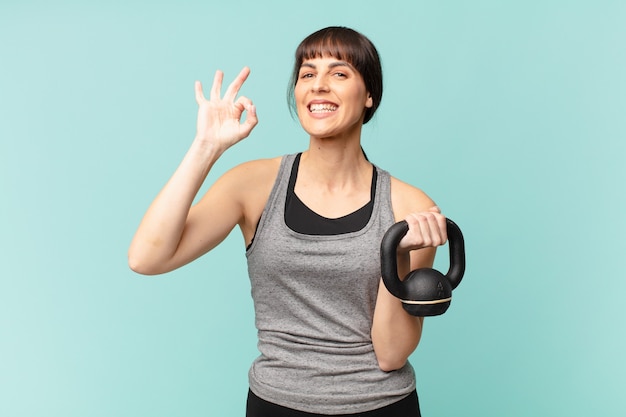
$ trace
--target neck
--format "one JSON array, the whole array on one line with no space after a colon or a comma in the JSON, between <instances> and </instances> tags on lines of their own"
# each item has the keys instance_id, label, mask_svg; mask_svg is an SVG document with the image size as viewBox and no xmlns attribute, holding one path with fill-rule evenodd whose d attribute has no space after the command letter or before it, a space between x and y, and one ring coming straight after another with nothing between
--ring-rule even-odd
<instances>
[{"instance_id":1,"label":"neck","mask_svg":"<svg viewBox=\"0 0 626 417\"><path fill-rule=\"evenodd\" d=\"M350 187L369 183L372 168L370 163L366 159L360 145L356 146L345 146L337 142L321 144L317 141L312 140L310 148L302 154L299 176L306 183L317 183L331 189Z\"/></svg>"},{"instance_id":2,"label":"neck","mask_svg":"<svg viewBox=\"0 0 626 417\"><path fill-rule=\"evenodd\" d=\"M362 123L355 123L352 127L337 135L325 137L310 135L309 149L303 153L301 160L302 173L308 177L309 181L323 183L332 188L336 186L342 187L361 182L364 176L371 177L371 165L365 157L360 143Z\"/></svg>"}]
</instances>

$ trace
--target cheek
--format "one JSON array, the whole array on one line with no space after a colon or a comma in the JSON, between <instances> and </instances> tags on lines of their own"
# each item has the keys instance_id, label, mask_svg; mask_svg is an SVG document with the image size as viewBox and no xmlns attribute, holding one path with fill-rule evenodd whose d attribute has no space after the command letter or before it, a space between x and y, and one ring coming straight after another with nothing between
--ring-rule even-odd
<instances>
[{"instance_id":1,"label":"cheek","mask_svg":"<svg viewBox=\"0 0 626 417\"><path fill-rule=\"evenodd\" d=\"M302 111L304 105L303 92L302 88L298 88L297 84L293 91L293 103L297 114L299 115Z\"/></svg>"},{"instance_id":2,"label":"cheek","mask_svg":"<svg viewBox=\"0 0 626 417\"><path fill-rule=\"evenodd\" d=\"M294 88L294 97L297 103L298 102L299 102L303 96L306 90L306 89L301 83L297 83Z\"/></svg>"},{"instance_id":3,"label":"cheek","mask_svg":"<svg viewBox=\"0 0 626 417\"><path fill-rule=\"evenodd\" d=\"M356 108L361 109L364 107L372 107L372 100L366 90L357 89L350 94L350 98Z\"/></svg>"},{"instance_id":4,"label":"cheek","mask_svg":"<svg viewBox=\"0 0 626 417\"><path fill-rule=\"evenodd\" d=\"M295 91L294 92L294 100L295 108L299 113L305 106L305 100L302 94L298 94L297 90Z\"/></svg>"}]
</instances>

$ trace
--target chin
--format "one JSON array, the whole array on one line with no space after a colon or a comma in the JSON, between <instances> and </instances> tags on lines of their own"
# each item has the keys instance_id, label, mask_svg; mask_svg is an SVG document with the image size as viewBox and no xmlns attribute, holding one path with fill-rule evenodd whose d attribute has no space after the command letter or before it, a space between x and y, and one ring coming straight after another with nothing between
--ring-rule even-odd
<instances>
[{"instance_id":1,"label":"chin","mask_svg":"<svg viewBox=\"0 0 626 417\"><path fill-rule=\"evenodd\" d=\"M329 139L337 136L341 133L334 130L322 129L314 129L304 128L304 129L309 136L321 139Z\"/></svg>"},{"instance_id":2,"label":"chin","mask_svg":"<svg viewBox=\"0 0 626 417\"><path fill-rule=\"evenodd\" d=\"M306 133L311 136L316 137L321 137L332 136L337 134L337 130L334 128L330 128L327 126L319 126L319 123L312 123L309 121L303 122L301 119L300 122L301 126Z\"/></svg>"}]
</instances>

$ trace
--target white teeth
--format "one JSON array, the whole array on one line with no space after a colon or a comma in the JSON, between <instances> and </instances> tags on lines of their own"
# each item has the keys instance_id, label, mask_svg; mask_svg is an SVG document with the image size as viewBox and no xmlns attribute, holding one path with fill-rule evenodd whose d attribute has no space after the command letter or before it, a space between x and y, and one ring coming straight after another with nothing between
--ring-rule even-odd
<instances>
[{"instance_id":1,"label":"white teeth","mask_svg":"<svg viewBox=\"0 0 626 417\"><path fill-rule=\"evenodd\" d=\"M337 106L331 104L325 103L323 104L311 104L309 108L311 112L331 112L336 110Z\"/></svg>"}]
</instances>

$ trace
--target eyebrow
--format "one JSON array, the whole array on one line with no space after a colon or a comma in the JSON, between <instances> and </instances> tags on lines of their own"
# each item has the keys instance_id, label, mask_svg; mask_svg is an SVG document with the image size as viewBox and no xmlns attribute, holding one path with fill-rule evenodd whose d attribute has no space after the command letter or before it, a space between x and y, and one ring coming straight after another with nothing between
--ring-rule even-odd
<instances>
[{"instance_id":1,"label":"eyebrow","mask_svg":"<svg viewBox=\"0 0 626 417\"><path fill-rule=\"evenodd\" d=\"M327 66L332 69L332 68L344 66L350 68L354 68L350 64L344 61L334 61ZM309 62L305 62L301 64L301 68L304 67L315 69L318 68L313 64Z\"/></svg>"}]
</instances>

